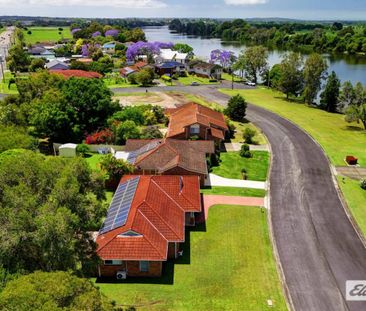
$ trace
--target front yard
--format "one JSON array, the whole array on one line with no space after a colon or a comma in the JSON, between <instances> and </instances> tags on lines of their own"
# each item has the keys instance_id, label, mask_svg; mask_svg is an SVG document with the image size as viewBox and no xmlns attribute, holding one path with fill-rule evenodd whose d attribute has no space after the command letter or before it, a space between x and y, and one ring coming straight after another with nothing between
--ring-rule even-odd
<instances>
[{"instance_id":1,"label":"front yard","mask_svg":"<svg viewBox=\"0 0 366 311\"><path fill-rule=\"evenodd\" d=\"M227 187L215 186L211 188L205 188L201 189L201 193L203 194L216 195L235 196L252 197L265 197L266 193L266 191L261 189L241 188L231 187Z\"/></svg>"},{"instance_id":2,"label":"front yard","mask_svg":"<svg viewBox=\"0 0 366 311\"><path fill-rule=\"evenodd\" d=\"M161 279L148 279L138 280L128 279L125 284L101 283L96 284L107 297L116 301L117 305L134 306L139 310L198 310L202 311L229 310L249 310L253 311L274 310L287 310L272 251L271 242L269 236L266 211L255 207L233 206L215 206L210 209L209 216L206 226L206 231L195 231L187 232L186 244L183 257L174 263L168 262L165 276ZM273 302L273 307L268 307L267 302L270 298Z\"/></svg>"},{"instance_id":3,"label":"front yard","mask_svg":"<svg viewBox=\"0 0 366 311\"><path fill-rule=\"evenodd\" d=\"M217 166L212 168L212 173L218 175L222 177L234 179L242 179L242 169L245 168L247 172L247 179L254 181L266 181L267 177L268 167L269 169L270 156L268 152L264 151L252 151L253 158L244 158L240 156L239 152L231 152L221 153L220 157L221 163Z\"/></svg>"}]
</instances>

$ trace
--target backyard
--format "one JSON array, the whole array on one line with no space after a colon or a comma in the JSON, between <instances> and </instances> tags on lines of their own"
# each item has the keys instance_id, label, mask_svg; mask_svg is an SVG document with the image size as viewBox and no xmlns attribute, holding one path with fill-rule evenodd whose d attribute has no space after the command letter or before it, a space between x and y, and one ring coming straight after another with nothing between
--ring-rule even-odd
<instances>
[{"instance_id":1,"label":"backyard","mask_svg":"<svg viewBox=\"0 0 366 311\"><path fill-rule=\"evenodd\" d=\"M66 27L60 27L64 30L60 31L58 27L30 27L26 29L28 30L23 30L24 38L27 44L33 44L41 42L52 42L54 43L64 39L70 39L72 38L71 33L69 27L65 26ZM27 34L30 30L31 34Z\"/></svg>"},{"instance_id":2,"label":"backyard","mask_svg":"<svg viewBox=\"0 0 366 311\"><path fill-rule=\"evenodd\" d=\"M211 207L206 225L186 232L186 241L184 249L184 255L174 263L167 262L164 276L160 279L143 279L137 280L129 279L124 283L97 283L97 285L106 296L122 306L134 306L139 310L202 310L243 310L260 311L269 309L267 301L272 299L273 305L270 310L287 310L278 276L267 225L267 214L265 210L254 207L234 206L221 206Z\"/></svg>"},{"instance_id":3,"label":"backyard","mask_svg":"<svg viewBox=\"0 0 366 311\"><path fill-rule=\"evenodd\" d=\"M10 89L9 86L8 88L10 79L14 77L13 76L10 71L5 71L4 77L0 80L0 93L7 94L18 94L18 92L16 84L11 84Z\"/></svg>"},{"instance_id":4,"label":"backyard","mask_svg":"<svg viewBox=\"0 0 366 311\"><path fill-rule=\"evenodd\" d=\"M264 151L252 151L252 158L245 158L240 156L239 152L231 152L221 153L220 158L220 165L212 168L212 173L218 175L222 177L234 179L243 179L242 174L242 168L246 169L247 173L247 179L254 181L266 181L270 158L269 152Z\"/></svg>"}]
</instances>

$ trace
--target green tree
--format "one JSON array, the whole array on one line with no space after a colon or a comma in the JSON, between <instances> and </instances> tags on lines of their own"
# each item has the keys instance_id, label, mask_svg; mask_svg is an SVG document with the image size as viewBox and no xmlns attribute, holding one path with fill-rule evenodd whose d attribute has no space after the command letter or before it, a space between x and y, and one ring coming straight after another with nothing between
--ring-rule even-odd
<instances>
[{"instance_id":1,"label":"green tree","mask_svg":"<svg viewBox=\"0 0 366 311\"><path fill-rule=\"evenodd\" d=\"M0 125L0 153L1 153L7 150L14 149L26 149L35 150L37 146L37 141L33 136L29 135L25 129L21 127Z\"/></svg>"},{"instance_id":2,"label":"green tree","mask_svg":"<svg viewBox=\"0 0 366 311\"><path fill-rule=\"evenodd\" d=\"M152 84L155 77L155 73L153 69L154 68L149 67L142 69L142 70L135 74L136 82L141 85L145 87L150 85Z\"/></svg>"},{"instance_id":3,"label":"green tree","mask_svg":"<svg viewBox=\"0 0 366 311\"><path fill-rule=\"evenodd\" d=\"M266 84L270 86L268 87L272 87L276 89L279 89L279 82L282 76L281 64L275 64L271 69L269 72L269 82L267 78Z\"/></svg>"},{"instance_id":4,"label":"green tree","mask_svg":"<svg viewBox=\"0 0 366 311\"><path fill-rule=\"evenodd\" d=\"M139 129L135 123L135 122L131 120L127 120L127 121L121 123L117 126L116 133L116 143L119 144L125 144L125 142L129 139L136 139L140 138L141 134Z\"/></svg>"},{"instance_id":5,"label":"green tree","mask_svg":"<svg viewBox=\"0 0 366 311\"><path fill-rule=\"evenodd\" d=\"M286 54L281 63L279 69L280 73L279 78L276 84L279 90L286 94L287 98L291 95L297 96L302 91L304 82L303 71L302 72L303 63L303 59L300 53L290 53Z\"/></svg>"},{"instance_id":6,"label":"green tree","mask_svg":"<svg viewBox=\"0 0 366 311\"><path fill-rule=\"evenodd\" d=\"M0 309L11 311L25 310L30 311L44 311L48 310L59 311L66 310L75 311L79 310L102 311L113 311L112 305L89 280L79 278L68 272L42 272L38 271L28 275L22 276L14 280L9 281L5 288L0 294Z\"/></svg>"},{"instance_id":7,"label":"green tree","mask_svg":"<svg viewBox=\"0 0 366 311\"><path fill-rule=\"evenodd\" d=\"M179 52L183 53L187 53L193 55L193 52L194 50L190 45L182 43L178 43L174 45L173 49Z\"/></svg>"},{"instance_id":8,"label":"green tree","mask_svg":"<svg viewBox=\"0 0 366 311\"><path fill-rule=\"evenodd\" d=\"M230 98L227 108L224 111L225 115L226 115L231 119L235 121L243 122L245 120L247 104L245 100L241 95L238 94Z\"/></svg>"},{"instance_id":9,"label":"green tree","mask_svg":"<svg viewBox=\"0 0 366 311\"><path fill-rule=\"evenodd\" d=\"M366 103L365 103L358 106L359 105L350 105L347 109L346 107L345 116L345 120L350 123L353 122L357 122L357 123L361 122L366 130Z\"/></svg>"},{"instance_id":10,"label":"green tree","mask_svg":"<svg viewBox=\"0 0 366 311\"><path fill-rule=\"evenodd\" d=\"M245 142L245 143L249 144L253 144L255 143L254 138L256 135L256 130L252 129L248 127L244 130L243 134L243 138Z\"/></svg>"},{"instance_id":11,"label":"green tree","mask_svg":"<svg viewBox=\"0 0 366 311\"><path fill-rule=\"evenodd\" d=\"M321 55L317 54L311 54L307 59L305 63L304 70L304 80L305 84L304 93L304 98L305 102L309 104L313 104L321 88L322 81L326 78L326 74L328 66L325 59Z\"/></svg>"},{"instance_id":12,"label":"green tree","mask_svg":"<svg viewBox=\"0 0 366 311\"><path fill-rule=\"evenodd\" d=\"M103 157L100 163L102 170L108 175L111 180L118 181L122 178L125 174L132 173L134 169L132 165L131 165L127 162L121 159L117 159L112 155L110 154L104 157Z\"/></svg>"},{"instance_id":13,"label":"green tree","mask_svg":"<svg viewBox=\"0 0 366 311\"><path fill-rule=\"evenodd\" d=\"M347 81L343 83L340 94L340 107L343 111L343 108L346 108L353 104L354 104L356 95L352 83L349 81Z\"/></svg>"},{"instance_id":14,"label":"green tree","mask_svg":"<svg viewBox=\"0 0 366 311\"><path fill-rule=\"evenodd\" d=\"M141 135L141 139L159 139L163 138L163 135L157 126L148 126L142 131Z\"/></svg>"},{"instance_id":15,"label":"green tree","mask_svg":"<svg viewBox=\"0 0 366 311\"><path fill-rule=\"evenodd\" d=\"M77 153L83 157L85 157L88 152L90 152L90 149L88 145L86 144L79 144L76 149Z\"/></svg>"},{"instance_id":16,"label":"green tree","mask_svg":"<svg viewBox=\"0 0 366 311\"><path fill-rule=\"evenodd\" d=\"M337 112L339 100L340 86L340 81L334 71L332 71L332 72L328 78L325 88L321 95L321 104L324 108L326 110L329 112Z\"/></svg>"},{"instance_id":17,"label":"green tree","mask_svg":"<svg viewBox=\"0 0 366 311\"><path fill-rule=\"evenodd\" d=\"M257 83L258 81L258 76L263 74L268 68L268 51L265 47L261 46L253 46L255 47L250 47L245 50L239 57L237 61L233 66L233 70L243 70L247 78L251 80L252 82Z\"/></svg>"},{"instance_id":18,"label":"green tree","mask_svg":"<svg viewBox=\"0 0 366 311\"><path fill-rule=\"evenodd\" d=\"M33 58L31 61L29 68L29 71L32 72L36 72L37 70L41 70L45 68L45 63L44 59L40 58Z\"/></svg>"},{"instance_id":19,"label":"green tree","mask_svg":"<svg viewBox=\"0 0 366 311\"><path fill-rule=\"evenodd\" d=\"M23 72L29 71L28 70L28 68L31 62L31 60L28 54L23 48L21 44L16 44L18 45L14 45L9 51L9 54L7 58L7 63L8 67L12 73Z\"/></svg>"},{"instance_id":20,"label":"green tree","mask_svg":"<svg viewBox=\"0 0 366 311\"><path fill-rule=\"evenodd\" d=\"M366 103L366 91L364 87L361 82L358 82L354 87L354 104L358 106L362 105L362 104Z\"/></svg>"},{"instance_id":21,"label":"green tree","mask_svg":"<svg viewBox=\"0 0 366 311\"><path fill-rule=\"evenodd\" d=\"M96 246L88 232L99 228L106 209L105 205L101 203L105 196L101 177L94 175L86 161L82 158L66 159L55 157L46 157L38 153L24 150L10 150L0 154L0 225L4 234L0 236L0 264L11 273L21 270L28 271L42 270L47 271L64 270L87 271L97 263L97 258L95 252Z\"/></svg>"}]
</instances>

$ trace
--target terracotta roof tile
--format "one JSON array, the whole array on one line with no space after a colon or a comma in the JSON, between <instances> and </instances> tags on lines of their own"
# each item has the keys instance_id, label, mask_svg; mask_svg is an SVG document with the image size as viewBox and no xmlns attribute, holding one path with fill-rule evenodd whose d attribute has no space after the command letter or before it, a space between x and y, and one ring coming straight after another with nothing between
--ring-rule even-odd
<instances>
[{"instance_id":1,"label":"terracotta roof tile","mask_svg":"<svg viewBox=\"0 0 366 311\"><path fill-rule=\"evenodd\" d=\"M71 70L53 70L52 73L58 74L63 76L68 79L69 78L73 77L82 78L102 78L102 75L96 72L87 71L81 70L73 70L69 69Z\"/></svg>"}]
</instances>

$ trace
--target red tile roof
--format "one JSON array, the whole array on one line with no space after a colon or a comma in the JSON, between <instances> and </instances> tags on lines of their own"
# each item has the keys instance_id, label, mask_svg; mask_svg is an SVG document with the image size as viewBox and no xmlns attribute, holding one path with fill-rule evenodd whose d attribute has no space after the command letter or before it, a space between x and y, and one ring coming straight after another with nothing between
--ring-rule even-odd
<instances>
[{"instance_id":1,"label":"red tile roof","mask_svg":"<svg viewBox=\"0 0 366 311\"><path fill-rule=\"evenodd\" d=\"M164 173L175 168L180 168L193 173L200 174L207 174L207 166L206 155L215 153L214 141L189 141L170 139L166 139L157 141L161 142L154 148L138 156L133 164L140 170L155 170L159 173ZM145 141L135 140L127 140L127 141L124 151L129 152L135 151L146 145L157 140L143 140Z\"/></svg>"},{"instance_id":2,"label":"red tile roof","mask_svg":"<svg viewBox=\"0 0 366 311\"><path fill-rule=\"evenodd\" d=\"M225 139L223 131L219 129L213 128L211 128L211 135L216 138L223 140Z\"/></svg>"},{"instance_id":3,"label":"red tile roof","mask_svg":"<svg viewBox=\"0 0 366 311\"><path fill-rule=\"evenodd\" d=\"M97 254L104 260L138 260L161 261L167 260L168 242L184 242L185 234L185 212L197 212L201 211L201 201L199 188L199 178L195 176L141 176L131 206L125 225L103 234L99 234L96 241L98 245ZM121 181L122 184L137 176L124 176ZM123 234L132 231L139 236L123 236Z\"/></svg>"},{"instance_id":4,"label":"red tile roof","mask_svg":"<svg viewBox=\"0 0 366 311\"><path fill-rule=\"evenodd\" d=\"M147 66L148 64L148 63L141 61L139 62L138 62L133 65L125 67L120 70L120 72L122 75L126 75L139 71L143 68Z\"/></svg>"},{"instance_id":5,"label":"red tile roof","mask_svg":"<svg viewBox=\"0 0 366 311\"><path fill-rule=\"evenodd\" d=\"M96 72L87 71L81 70L73 70L69 69L71 70L56 70L52 71L52 73L59 74L65 77L66 78L76 77L79 78L102 78L102 75Z\"/></svg>"},{"instance_id":6,"label":"red tile roof","mask_svg":"<svg viewBox=\"0 0 366 311\"><path fill-rule=\"evenodd\" d=\"M213 127L219 128L225 131L229 129L228 128L224 116L222 113L203 106L196 103L188 103L179 108L175 109L174 111L170 110L170 121L168 130L167 137L173 137L185 133L185 127L195 124L199 124L208 127Z\"/></svg>"}]
</instances>

